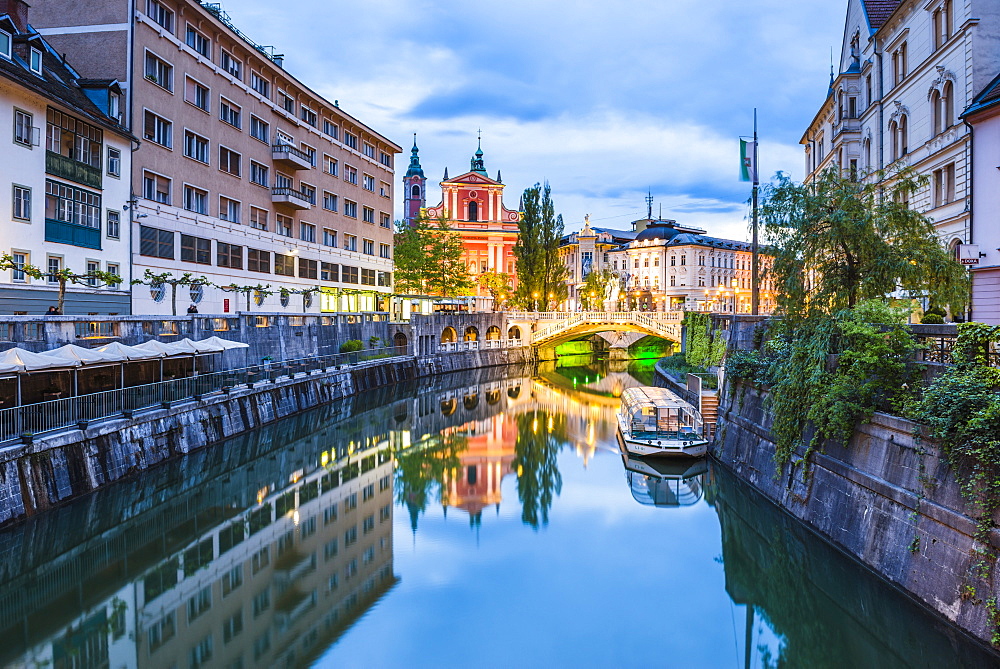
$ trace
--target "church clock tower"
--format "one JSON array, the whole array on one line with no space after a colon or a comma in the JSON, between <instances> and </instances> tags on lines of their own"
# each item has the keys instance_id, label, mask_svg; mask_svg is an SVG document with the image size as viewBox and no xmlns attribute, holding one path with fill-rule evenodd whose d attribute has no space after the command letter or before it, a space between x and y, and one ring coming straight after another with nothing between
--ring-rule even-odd
<instances>
[{"instance_id":1,"label":"church clock tower","mask_svg":"<svg viewBox=\"0 0 1000 669\"><path fill-rule=\"evenodd\" d=\"M404 208L403 212L404 222L408 225L412 225L419 216L420 212L426 205L426 179L419 161L418 148L416 142L416 135L414 132L414 142L411 152L410 164L403 179L404 191Z\"/></svg>"}]
</instances>

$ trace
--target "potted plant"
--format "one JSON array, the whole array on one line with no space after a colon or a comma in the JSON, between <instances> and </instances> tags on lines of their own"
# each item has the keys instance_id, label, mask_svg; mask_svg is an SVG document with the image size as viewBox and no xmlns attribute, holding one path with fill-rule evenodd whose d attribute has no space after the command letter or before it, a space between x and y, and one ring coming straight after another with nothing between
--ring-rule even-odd
<instances>
[{"instance_id":1,"label":"potted plant","mask_svg":"<svg viewBox=\"0 0 1000 669\"><path fill-rule=\"evenodd\" d=\"M76 425L81 431L85 431L88 428L90 420L82 419L77 421Z\"/></svg>"},{"instance_id":2,"label":"potted plant","mask_svg":"<svg viewBox=\"0 0 1000 669\"><path fill-rule=\"evenodd\" d=\"M23 432L20 436L21 443L25 445L31 445L33 442L33 433L29 432Z\"/></svg>"}]
</instances>

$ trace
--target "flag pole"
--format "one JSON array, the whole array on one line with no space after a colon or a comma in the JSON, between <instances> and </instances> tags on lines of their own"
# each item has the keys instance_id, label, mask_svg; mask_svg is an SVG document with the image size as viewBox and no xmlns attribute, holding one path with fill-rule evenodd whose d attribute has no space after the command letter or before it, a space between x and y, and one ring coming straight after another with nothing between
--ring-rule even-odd
<instances>
[{"instance_id":1,"label":"flag pole","mask_svg":"<svg viewBox=\"0 0 1000 669\"><path fill-rule=\"evenodd\" d=\"M759 255L758 232L758 188L759 184L758 169L758 154L757 111L755 107L754 112L753 157L753 172L752 177L753 181L752 198L752 243L751 314L759 315L760 300L759 279Z\"/></svg>"}]
</instances>

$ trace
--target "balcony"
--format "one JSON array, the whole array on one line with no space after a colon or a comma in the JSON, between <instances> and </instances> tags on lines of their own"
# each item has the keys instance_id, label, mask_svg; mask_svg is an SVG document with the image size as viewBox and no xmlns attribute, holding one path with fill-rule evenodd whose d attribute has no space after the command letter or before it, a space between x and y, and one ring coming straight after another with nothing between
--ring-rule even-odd
<instances>
[{"instance_id":1,"label":"balcony","mask_svg":"<svg viewBox=\"0 0 1000 669\"><path fill-rule=\"evenodd\" d=\"M278 187L272 189L272 203L279 205L285 205L290 208L300 210L308 210L312 208L313 202L310 196L295 190L291 187Z\"/></svg>"},{"instance_id":2,"label":"balcony","mask_svg":"<svg viewBox=\"0 0 1000 669\"><path fill-rule=\"evenodd\" d=\"M290 145L284 144L277 144L272 146L272 158L275 163L294 170L307 170L313 167L312 160L308 154Z\"/></svg>"},{"instance_id":3,"label":"balcony","mask_svg":"<svg viewBox=\"0 0 1000 669\"><path fill-rule=\"evenodd\" d=\"M68 244L81 247L101 250L101 229L45 218L45 241L48 242Z\"/></svg>"},{"instance_id":4,"label":"balcony","mask_svg":"<svg viewBox=\"0 0 1000 669\"><path fill-rule=\"evenodd\" d=\"M101 170L77 161L73 159L51 151L46 151L46 173L70 180L83 185L98 189L102 188L102 179Z\"/></svg>"}]
</instances>

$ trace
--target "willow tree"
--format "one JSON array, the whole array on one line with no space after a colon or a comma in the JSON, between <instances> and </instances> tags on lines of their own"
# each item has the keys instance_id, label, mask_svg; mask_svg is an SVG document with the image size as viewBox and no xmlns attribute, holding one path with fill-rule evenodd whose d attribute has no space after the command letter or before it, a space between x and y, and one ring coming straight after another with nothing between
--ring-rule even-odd
<instances>
[{"instance_id":1,"label":"willow tree","mask_svg":"<svg viewBox=\"0 0 1000 669\"><path fill-rule=\"evenodd\" d=\"M551 187L545 182L545 186L537 184L523 192L523 215L519 225L519 233L514 252L517 262L518 289L516 299L523 306L534 309L551 307L566 298L568 270L559 258L558 250L563 236L564 226L562 216L556 215L551 197Z\"/></svg>"},{"instance_id":2,"label":"willow tree","mask_svg":"<svg viewBox=\"0 0 1000 669\"><path fill-rule=\"evenodd\" d=\"M772 270L780 311L794 319L823 314L832 314L866 299L883 299L892 294L930 298L931 303L950 306L953 313L962 313L968 298L968 274L941 244L931 220L908 206L909 197L927 182L908 168L891 174L877 173L869 180L861 181L841 175L837 169L827 169L811 184L798 184L780 173L774 183L764 189L760 216L775 256Z\"/></svg>"}]
</instances>

